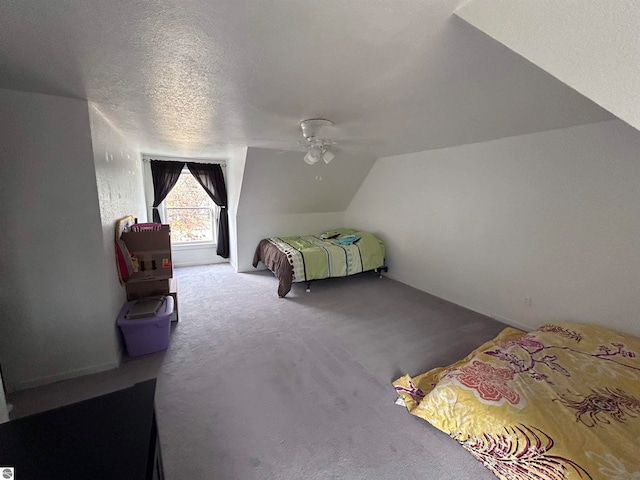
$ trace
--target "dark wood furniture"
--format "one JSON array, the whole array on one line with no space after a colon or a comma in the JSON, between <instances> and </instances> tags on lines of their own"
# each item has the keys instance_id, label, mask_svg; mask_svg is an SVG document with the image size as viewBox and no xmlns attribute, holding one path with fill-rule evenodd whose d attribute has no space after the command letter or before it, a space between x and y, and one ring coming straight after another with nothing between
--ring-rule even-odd
<instances>
[{"instance_id":1,"label":"dark wood furniture","mask_svg":"<svg viewBox=\"0 0 640 480\"><path fill-rule=\"evenodd\" d=\"M16 480L34 480L108 480L160 480L164 479L159 440L154 407L154 400L156 379L152 379L126 389L5 423L0 425L0 467L14 467Z\"/></svg>"}]
</instances>

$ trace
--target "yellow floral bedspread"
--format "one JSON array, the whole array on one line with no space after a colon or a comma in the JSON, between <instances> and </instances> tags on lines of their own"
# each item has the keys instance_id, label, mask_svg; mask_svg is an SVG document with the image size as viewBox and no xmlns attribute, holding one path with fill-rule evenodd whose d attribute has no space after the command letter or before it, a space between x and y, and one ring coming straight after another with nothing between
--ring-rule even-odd
<instances>
[{"instance_id":1,"label":"yellow floral bedspread","mask_svg":"<svg viewBox=\"0 0 640 480\"><path fill-rule=\"evenodd\" d=\"M501 479L516 480L534 479L538 480L585 479L640 480L640 339L598 326L569 322L555 322L528 334L508 327L495 339L481 346L464 359L448 367L438 368L413 378L406 375L393 383L411 413L426 420L455 439Z\"/></svg>"}]
</instances>

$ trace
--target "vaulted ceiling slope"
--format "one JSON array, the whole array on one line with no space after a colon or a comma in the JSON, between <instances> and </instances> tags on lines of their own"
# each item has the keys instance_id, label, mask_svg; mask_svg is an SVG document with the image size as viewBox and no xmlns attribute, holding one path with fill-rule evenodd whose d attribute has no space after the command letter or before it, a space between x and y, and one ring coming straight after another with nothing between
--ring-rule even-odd
<instances>
[{"instance_id":1,"label":"vaulted ceiling slope","mask_svg":"<svg viewBox=\"0 0 640 480\"><path fill-rule=\"evenodd\" d=\"M302 162L302 153L249 147L247 153L242 188L243 194L238 205L238 214L286 214L336 212L344 212L374 163L373 159L368 161L362 160L356 161L346 154L332 162L329 169L322 163L311 167Z\"/></svg>"},{"instance_id":2,"label":"vaulted ceiling slope","mask_svg":"<svg viewBox=\"0 0 640 480\"><path fill-rule=\"evenodd\" d=\"M456 10L457 15L505 45L636 128L640 129L640 44L638 38L640 19L640 3L636 1L582 0L578 2L550 0L473 0Z\"/></svg>"},{"instance_id":3,"label":"vaulted ceiling slope","mask_svg":"<svg viewBox=\"0 0 640 480\"><path fill-rule=\"evenodd\" d=\"M331 137L339 142L338 153L348 154L352 161L476 142L609 119L611 115L572 89L453 15L463 0L303 0L299 1L225 0L51 0L0 1L0 87L88 99L142 151L165 155L206 156L227 144L296 151L300 137L299 123L303 118L324 117L336 122Z\"/></svg>"}]
</instances>

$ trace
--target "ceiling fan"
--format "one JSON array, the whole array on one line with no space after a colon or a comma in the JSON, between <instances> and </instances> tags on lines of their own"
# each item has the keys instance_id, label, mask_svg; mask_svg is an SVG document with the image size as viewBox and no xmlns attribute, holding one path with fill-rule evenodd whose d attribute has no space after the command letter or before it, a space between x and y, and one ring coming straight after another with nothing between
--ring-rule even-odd
<instances>
[{"instance_id":1,"label":"ceiling fan","mask_svg":"<svg viewBox=\"0 0 640 480\"><path fill-rule=\"evenodd\" d=\"M307 149L307 153L304 157L304 162L309 165L313 165L322 159L328 165L335 156L332 152L327 149L328 146L337 144L330 140L319 137L320 129L331 126L335 123L326 119L317 118L312 119L303 120L300 125L304 139L303 143Z\"/></svg>"}]
</instances>

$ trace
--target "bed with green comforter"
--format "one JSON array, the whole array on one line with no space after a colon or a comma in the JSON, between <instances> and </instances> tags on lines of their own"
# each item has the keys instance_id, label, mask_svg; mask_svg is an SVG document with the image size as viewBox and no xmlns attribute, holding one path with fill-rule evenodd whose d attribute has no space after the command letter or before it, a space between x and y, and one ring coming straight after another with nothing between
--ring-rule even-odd
<instances>
[{"instance_id":1,"label":"bed with green comforter","mask_svg":"<svg viewBox=\"0 0 640 480\"><path fill-rule=\"evenodd\" d=\"M291 289L292 283L347 276L373 270L379 270L384 267L385 248L383 243L371 233L345 228L340 228L318 235L287 237L272 237L261 240L254 255L253 266L257 267L260 261L279 279L278 295L283 298Z\"/></svg>"}]
</instances>

